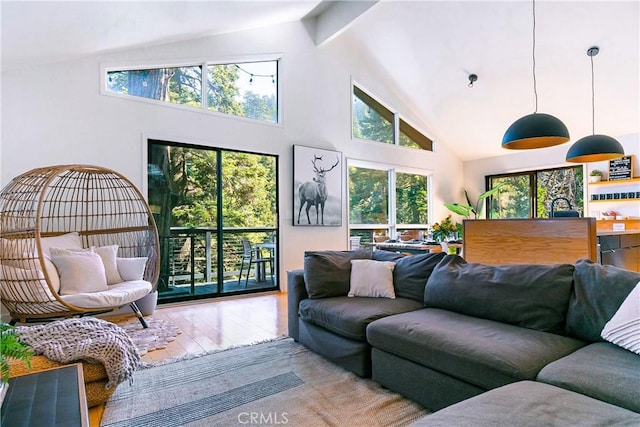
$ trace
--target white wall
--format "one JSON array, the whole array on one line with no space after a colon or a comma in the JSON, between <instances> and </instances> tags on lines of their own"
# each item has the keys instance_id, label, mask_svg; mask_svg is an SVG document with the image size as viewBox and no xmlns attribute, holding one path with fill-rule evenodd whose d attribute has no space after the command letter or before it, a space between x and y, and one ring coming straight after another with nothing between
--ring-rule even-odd
<instances>
[{"instance_id":1,"label":"white wall","mask_svg":"<svg viewBox=\"0 0 640 427\"><path fill-rule=\"evenodd\" d=\"M292 145L297 144L341 151L344 157L389 163L432 171L434 176L433 203L433 220L438 222L447 212L442 205L462 189L463 179L462 163L441 143L436 142L437 152L424 152L379 144L351 142L351 80L355 80L428 134L428 125L410 114L414 110L397 91L392 81L376 72L379 68L368 58L362 56L357 48L337 39L319 48L314 46L301 23L297 22L273 27L109 54L68 62L2 73L2 134L0 184L5 185L12 177L32 168L56 164L83 163L100 165L120 171L141 188L145 188L144 175L143 141L148 137L280 155L280 172L281 278L287 270L302 267L304 250L347 249L347 211L343 209L343 227L292 227ZM262 124L191 110L174 108L107 96L100 94L100 65L155 65L192 60L244 60L271 53L282 54L280 73L282 105L282 126Z\"/></svg>"},{"instance_id":2,"label":"white wall","mask_svg":"<svg viewBox=\"0 0 640 427\"><path fill-rule=\"evenodd\" d=\"M471 195L472 200L480 194L485 191L485 176L487 175L575 165L565 162L566 153L573 142L579 138L575 139L566 144L544 149L518 151L508 155L483 159L474 161L464 162L464 186ZM597 216L597 212L601 212L607 209L614 209L622 215L634 217L640 217L640 201L634 202L620 202L589 204L590 192L608 192L609 186L606 191L600 188L591 187L585 184L585 200L588 216ZM640 177L640 133L630 135L614 136L623 146L626 155L635 155L635 165L633 173L634 177ZM598 169L606 173L608 169L608 162L600 162L588 163L585 175L585 181L591 170ZM638 188L638 183L631 185L611 187L611 192L629 191Z\"/></svg>"}]
</instances>

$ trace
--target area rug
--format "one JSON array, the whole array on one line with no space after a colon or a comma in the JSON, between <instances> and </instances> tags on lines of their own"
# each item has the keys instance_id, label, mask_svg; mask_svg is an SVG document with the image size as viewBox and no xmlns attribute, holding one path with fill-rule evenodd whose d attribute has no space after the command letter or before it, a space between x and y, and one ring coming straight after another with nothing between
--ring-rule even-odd
<instances>
[{"instance_id":1,"label":"area rug","mask_svg":"<svg viewBox=\"0 0 640 427\"><path fill-rule=\"evenodd\" d=\"M145 318L149 328L143 328L138 319L134 317L122 322L114 322L126 331L136 346L141 357L150 351L166 348L169 342L174 341L176 336L181 333L180 329L170 321L162 319Z\"/></svg>"},{"instance_id":2,"label":"area rug","mask_svg":"<svg viewBox=\"0 0 640 427\"><path fill-rule=\"evenodd\" d=\"M405 426L425 415L427 411L419 405L383 388L373 381L361 378L329 362L288 337L287 339L227 350L190 359L177 361L136 371L132 385L121 384L106 404L101 426L106 427L137 426L223 426L278 425L314 427L329 426Z\"/></svg>"}]
</instances>

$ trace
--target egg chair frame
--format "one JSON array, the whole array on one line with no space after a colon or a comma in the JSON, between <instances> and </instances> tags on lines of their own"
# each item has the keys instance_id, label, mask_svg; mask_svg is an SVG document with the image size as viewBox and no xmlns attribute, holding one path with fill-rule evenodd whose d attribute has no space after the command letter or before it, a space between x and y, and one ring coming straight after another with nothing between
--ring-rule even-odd
<instances>
[{"instance_id":1,"label":"egg chair frame","mask_svg":"<svg viewBox=\"0 0 640 427\"><path fill-rule=\"evenodd\" d=\"M147 257L143 280L149 282L154 290L159 274L159 242L155 221L147 203L138 189L126 177L115 171L102 167L90 165L58 165L34 169L16 177L0 191L0 235L5 245L13 245L12 250L3 250L0 255L0 294L3 305L8 309L11 316L11 323L37 321L61 317L81 316L109 312L129 304L143 325L147 326L134 301L122 300L121 295L118 306L88 307L78 306L66 300L53 285L51 274L47 270L47 265L50 261L43 251L43 244L47 238L77 232L82 240L82 247L118 245L117 258Z\"/></svg>"}]
</instances>

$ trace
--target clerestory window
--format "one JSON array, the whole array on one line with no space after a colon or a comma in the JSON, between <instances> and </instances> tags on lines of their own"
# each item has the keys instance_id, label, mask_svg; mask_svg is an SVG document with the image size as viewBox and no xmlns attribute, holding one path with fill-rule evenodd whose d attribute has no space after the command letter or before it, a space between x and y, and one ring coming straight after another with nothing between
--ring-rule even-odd
<instances>
[{"instance_id":1,"label":"clerestory window","mask_svg":"<svg viewBox=\"0 0 640 427\"><path fill-rule=\"evenodd\" d=\"M110 68L105 70L106 76L105 89L107 93L146 99L158 102L183 106L278 124L278 60L221 64L205 62L198 64L144 68Z\"/></svg>"},{"instance_id":2,"label":"clerestory window","mask_svg":"<svg viewBox=\"0 0 640 427\"><path fill-rule=\"evenodd\" d=\"M433 141L408 123L403 118L357 86L353 85L352 133L354 138L424 150L433 151Z\"/></svg>"}]
</instances>

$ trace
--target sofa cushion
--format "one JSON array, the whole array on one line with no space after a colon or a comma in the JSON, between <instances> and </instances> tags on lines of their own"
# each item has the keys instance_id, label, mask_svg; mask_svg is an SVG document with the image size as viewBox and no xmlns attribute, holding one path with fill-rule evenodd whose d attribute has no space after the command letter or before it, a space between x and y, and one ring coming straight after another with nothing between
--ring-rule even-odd
<instances>
[{"instance_id":1,"label":"sofa cushion","mask_svg":"<svg viewBox=\"0 0 640 427\"><path fill-rule=\"evenodd\" d=\"M634 287L640 280L640 273L625 270L609 265L601 265L588 260L580 260L575 264L574 287L569 303L567 318L567 329L570 334L584 340L592 342L602 341L601 332L606 324L613 316Z\"/></svg>"},{"instance_id":2,"label":"sofa cushion","mask_svg":"<svg viewBox=\"0 0 640 427\"><path fill-rule=\"evenodd\" d=\"M515 426L526 427L551 426L561 427L588 426L639 425L640 415L624 409L593 399L583 395L545 384L528 381L522 381L498 388L453 405L420 419L410 426L415 427L448 427L452 426L463 427Z\"/></svg>"},{"instance_id":3,"label":"sofa cushion","mask_svg":"<svg viewBox=\"0 0 640 427\"><path fill-rule=\"evenodd\" d=\"M565 333L565 320L572 286L574 266L567 264L546 265L526 264L502 265L494 266L475 263L467 263L457 255L446 256L436 267L426 283L424 306L449 310L468 315L502 322L514 325L546 332Z\"/></svg>"},{"instance_id":4,"label":"sofa cushion","mask_svg":"<svg viewBox=\"0 0 640 427\"><path fill-rule=\"evenodd\" d=\"M640 356L609 343L602 343L591 344L569 355L547 365L538 375L537 380L581 393L606 402L629 409L640 413Z\"/></svg>"},{"instance_id":5,"label":"sofa cushion","mask_svg":"<svg viewBox=\"0 0 640 427\"><path fill-rule=\"evenodd\" d=\"M436 265L445 257L446 253L429 253L405 256L401 254L382 250L377 250L373 252L373 259L383 261L394 261L396 264L393 274L393 278L395 291L397 297L410 298L423 303L424 297L424 291L427 281Z\"/></svg>"},{"instance_id":6,"label":"sofa cushion","mask_svg":"<svg viewBox=\"0 0 640 427\"><path fill-rule=\"evenodd\" d=\"M393 285L393 271L396 263L389 261L361 260L352 260L352 269L351 271L349 297L371 297L396 298Z\"/></svg>"},{"instance_id":7,"label":"sofa cushion","mask_svg":"<svg viewBox=\"0 0 640 427\"><path fill-rule=\"evenodd\" d=\"M422 308L422 304L408 298L397 298L393 299L383 298L349 297L335 297L319 299L305 299L300 302L299 311L300 318L306 321L322 327L341 336L355 340L365 341L366 335L366 327L374 320L391 315L405 312Z\"/></svg>"},{"instance_id":8,"label":"sofa cushion","mask_svg":"<svg viewBox=\"0 0 640 427\"><path fill-rule=\"evenodd\" d=\"M372 346L485 389L495 388L518 380L535 379L538 373L545 365L566 355L583 346L583 342L572 338L473 317L445 310L427 308L384 318L371 323L367 329L367 339Z\"/></svg>"},{"instance_id":9,"label":"sofa cushion","mask_svg":"<svg viewBox=\"0 0 640 427\"><path fill-rule=\"evenodd\" d=\"M356 259L371 259L373 252L369 249L361 249L352 251L329 251L305 252L304 259L304 275L305 285L310 298L323 298L347 295L350 287L351 260Z\"/></svg>"}]
</instances>

